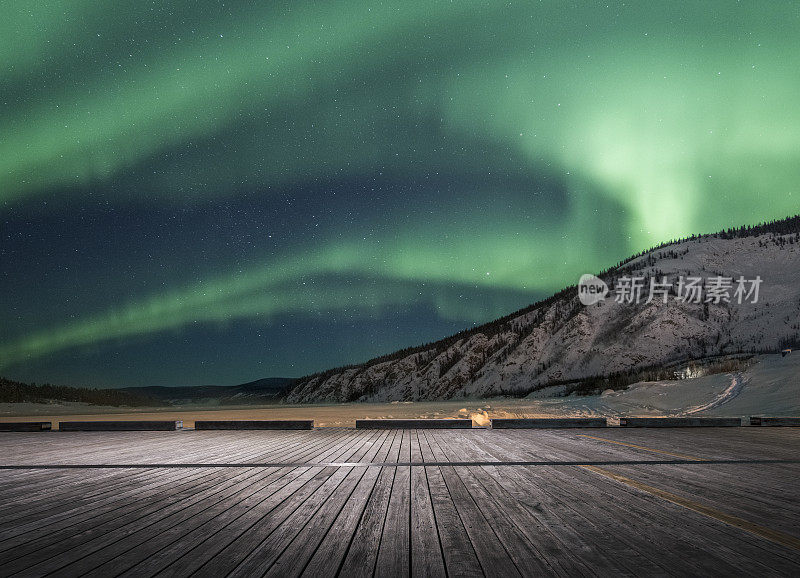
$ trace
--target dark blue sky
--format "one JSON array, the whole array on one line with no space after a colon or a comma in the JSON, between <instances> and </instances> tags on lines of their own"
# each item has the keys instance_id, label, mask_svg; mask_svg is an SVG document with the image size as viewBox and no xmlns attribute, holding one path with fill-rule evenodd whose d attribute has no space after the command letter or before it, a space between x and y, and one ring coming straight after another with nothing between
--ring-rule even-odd
<instances>
[{"instance_id":1,"label":"dark blue sky","mask_svg":"<svg viewBox=\"0 0 800 578\"><path fill-rule=\"evenodd\" d=\"M0 34L0 375L29 381L101 386L231 384L269 376L297 376L438 338L513 311L651 245L674 237L797 214L800 174L799 52L800 10L794 2L611 3L376 1L246 3L230 2L107 3L61 1L21 3L3 8Z\"/></svg>"}]
</instances>

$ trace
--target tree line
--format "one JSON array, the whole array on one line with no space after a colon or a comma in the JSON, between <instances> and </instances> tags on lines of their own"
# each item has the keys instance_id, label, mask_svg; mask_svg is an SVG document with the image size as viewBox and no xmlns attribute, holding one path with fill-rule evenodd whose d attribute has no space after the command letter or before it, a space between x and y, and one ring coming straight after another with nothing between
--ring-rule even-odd
<instances>
[{"instance_id":1,"label":"tree line","mask_svg":"<svg viewBox=\"0 0 800 578\"><path fill-rule=\"evenodd\" d=\"M164 404L153 398L114 389L99 389L53 385L48 383L40 385L19 382L0 377L0 403L48 403L52 401L78 402L94 405L141 407L162 405Z\"/></svg>"}]
</instances>

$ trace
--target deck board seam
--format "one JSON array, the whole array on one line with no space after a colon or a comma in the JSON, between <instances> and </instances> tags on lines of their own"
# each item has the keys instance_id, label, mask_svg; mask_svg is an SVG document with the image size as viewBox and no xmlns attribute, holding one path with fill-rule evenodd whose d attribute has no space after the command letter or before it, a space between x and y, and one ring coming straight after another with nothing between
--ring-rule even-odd
<instances>
[{"instance_id":1,"label":"deck board seam","mask_svg":"<svg viewBox=\"0 0 800 578\"><path fill-rule=\"evenodd\" d=\"M469 461L395 462L256 462L222 463L218 462L206 463L153 463L131 464L30 464L0 465L0 471L29 470L92 469L185 469L208 468L274 468L306 466L311 467L378 467L393 466L402 467L449 466L538 466L621 465L748 465L785 464L800 464L800 460L774 459L761 460L755 459L731 459L677 460L621 460L517 461Z\"/></svg>"}]
</instances>

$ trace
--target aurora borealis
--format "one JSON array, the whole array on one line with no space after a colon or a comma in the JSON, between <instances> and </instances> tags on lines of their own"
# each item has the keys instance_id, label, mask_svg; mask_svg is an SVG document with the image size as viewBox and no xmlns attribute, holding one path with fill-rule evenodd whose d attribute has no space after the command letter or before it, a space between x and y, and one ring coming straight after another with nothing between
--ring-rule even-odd
<instances>
[{"instance_id":1,"label":"aurora borealis","mask_svg":"<svg viewBox=\"0 0 800 578\"><path fill-rule=\"evenodd\" d=\"M268 376L297 376L434 339L515 310L637 251L674 237L787 216L800 210L800 6L794 2L395 2L114 2L0 2L0 281L0 376L81 385L139 385L230 384Z\"/></svg>"}]
</instances>

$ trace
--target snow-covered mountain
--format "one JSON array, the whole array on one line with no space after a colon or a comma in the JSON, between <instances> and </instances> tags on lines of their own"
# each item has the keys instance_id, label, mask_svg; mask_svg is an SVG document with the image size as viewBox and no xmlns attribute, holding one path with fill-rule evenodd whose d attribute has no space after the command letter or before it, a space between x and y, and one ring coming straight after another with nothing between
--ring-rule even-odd
<instances>
[{"instance_id":1,"label":"snow-covered mountain","mask_svg":"<svg viewBox=\"0 0 800 578\"><path fill-rule=\"evenodd\" d=\"M692 359L738 352L772 352L797 341L800 334L800 218L795 217L766 225L688 239L656 248L600 275L611 289L604 301L588 306L581 304L575 285L514 314L429 345L405 350L355 366L327 371L300 379L286 396L287 402L427 400L526 393L547 385L665 366ZM686 298L686 285L679 286L681 277L685 284L698 277L705 287L719 277L731 279L731 286L719 292L730 299L706 302L713 295L705 290L697 303ZM631 278L643 285L641 302L621 303L616 300L632 282ZM647 304L651 278L660 283L666 275L670 288L665 302L659 293ZM736 295L739 277L746 292L753 289L752 281L759 277L758 295Z\"/></svg>"}]
</instances>

